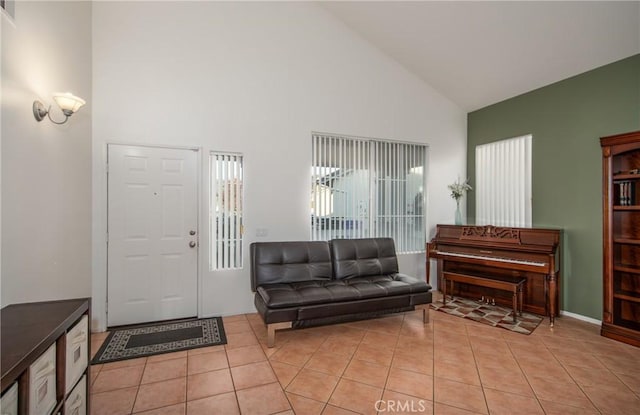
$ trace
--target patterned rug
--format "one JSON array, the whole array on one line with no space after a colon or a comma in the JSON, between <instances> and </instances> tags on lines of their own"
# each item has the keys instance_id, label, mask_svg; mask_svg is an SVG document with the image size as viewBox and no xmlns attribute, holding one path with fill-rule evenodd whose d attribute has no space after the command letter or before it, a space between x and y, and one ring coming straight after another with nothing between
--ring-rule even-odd
<instances>
[{"instance_id":1,"label":"patterned rug","mask_svg":"<svg viewBox=\"0 0 640 415\"><path fill-rule=\"evenodd\" d=\"M226 344L226 337L221 317L212 318L139 326L113 330L108 336L94 358L91 363L98 364L190 349L202 347Z\"/></svg>"},{"instance_id":2,"label":"patterned rug","mask_svg":"<svg viewBox=\"0 0 640 415\"><path fill-rule=\"evenodd\" d=\"M491 305L468 299L453 296L453 300L448 300L445 307L441 300L433 302L430 306L434 309L455 316L469 319L495 327L499 327L519 333L526 334L531 334L544 318L536 315L524 312L522 316L517 315L517 323L513 323L512 309L495 305Z\"/></svg>"}]
</instances>

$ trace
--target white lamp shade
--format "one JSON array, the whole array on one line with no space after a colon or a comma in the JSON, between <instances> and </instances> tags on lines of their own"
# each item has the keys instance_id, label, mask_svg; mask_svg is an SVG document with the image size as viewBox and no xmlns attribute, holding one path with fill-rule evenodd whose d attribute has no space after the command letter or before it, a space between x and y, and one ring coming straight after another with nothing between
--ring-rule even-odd
<instances>
[{"instance_id":1,"label":"white lamp shade","mask_svg":"<svg viewBox=\"0 0 640 415\"><path fill-rule=\"evenodd\" d=\"M70 93L54 93L53 96L54 99L60 108L65 112L75 113L81 107L86 103L83 99L76 96Z\"/></svg>"}]
</instances>

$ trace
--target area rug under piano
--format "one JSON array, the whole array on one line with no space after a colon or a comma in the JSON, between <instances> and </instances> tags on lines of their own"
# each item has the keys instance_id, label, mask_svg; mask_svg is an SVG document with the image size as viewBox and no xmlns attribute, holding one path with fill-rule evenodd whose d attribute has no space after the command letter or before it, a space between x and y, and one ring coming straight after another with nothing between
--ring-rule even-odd
<instances>
[{"instance_id":1,"label":"area rug under piano","mask_svg":"<svg viewBox=\"0 0 640 415\"><path fill-rule=\"evenodd\" d=\"M522 316L517 315L517 323L513 322L512 309L458 297L453 297L453 300L447 300L447 304L444 306L442 300L434 301L431 305L432 309L458 317L465 318L495 327L498 327L523 334L531 334L542 321L543 317L529 313L523 312Z\"/></svg>"}]
</instances>

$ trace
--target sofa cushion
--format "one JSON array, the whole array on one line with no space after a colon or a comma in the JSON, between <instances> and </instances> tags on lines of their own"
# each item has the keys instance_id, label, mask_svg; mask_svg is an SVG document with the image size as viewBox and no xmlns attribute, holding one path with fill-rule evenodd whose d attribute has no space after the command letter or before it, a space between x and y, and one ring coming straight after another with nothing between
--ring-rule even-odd
<instances>
[{"instance_id":1,"label":"sofa cushion","mask_svg":"<svg viewBox=\"0 0 640 415\"><path fill-rule=\"evenodd\" d=\"M332 276L332 265L328 242L322 241L303 241L301 242L258 242L250 244L251 256L251 283L253 292L259 285L320 280L330 280Z\"/></svg>"},{"instance_id":2,"label":"sofa cushion","mask_svg":"<svg viewBox=\"0 0 640 415\"><path fill-rule=\"evenodd\" d=\"M398 272L398 264L395 249L395 245L392 238L367 238L363 239L334 239L330 243L335 278L340 279L391 274Z\"/></svg>"},{"instance_id":3,"label":"sofa cushion","mask_svg":"<svg viewBox=\"0 0 640 415\"><path fill-rule=\"evenodd\" d=\"M261 296L267 307L272 308L282 308L327 303L341 302L372 298L427 292L432 288L423 281L403 274L395 273L388 275L376 275L364 277L356 277L339 280L320 280L270 284L262 285L257 288L257 294Z\"/></svg>"}]
</instances>

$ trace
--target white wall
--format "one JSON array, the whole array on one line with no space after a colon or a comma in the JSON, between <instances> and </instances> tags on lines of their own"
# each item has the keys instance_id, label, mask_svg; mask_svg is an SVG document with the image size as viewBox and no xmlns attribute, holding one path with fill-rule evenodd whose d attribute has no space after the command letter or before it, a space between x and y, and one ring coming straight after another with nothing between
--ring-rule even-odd
<instances>
[{"instance_id":1,"label":"white wall","mask_svg":"<svg viewBox=\"0 0 640 415\"><path fill-rule=\"evenodd\" d=\"M368 43L316 5L311 3L99 2L93 5L93 294L94 316L101 320L96 328L105 328L104 300L106 291L106 176L104 172L106 142L202 147L203 162L210 150L242 152L245 157L245 220L247 244L256 240L309 240L311 130L425 143L430 146L428 204L429 231L439 222L453 222L455 203L447 195L446 184L465 176L466 113ZM208 272L207 204L205 192L201 206L200 316L223 315L254 311L247 258L242 272ZM402 271L424 276L424 255L401 256ZM266 228L269 236L256 238L256 228ZM206 161L202 169L203 184L208 185Z\"/></svg>"},{"instance_id":2,"label":"white wall","mask_svg":"<svg viewBox=\"0 0 640 415\"><path fill-rule=\"evenodd\" d=\"M3 118L1 110L0 113L0 308L6 303L3 301L2 290L2 249L1 245L2 239L2 176L2 120ZM5 55L2 54L3 44L2 39L4 38L3 34L5 25L13 25L13 18L9 16L5 10L1 10L0 13L0 104L0 108L4 107L2 96L3 96L2 82L3 66L1 57ZM14 5L12 3L11 16L13 16L13 9Z\"/></svg>"},{"instance_id":3,"label":"white wall","mask_svg":"<svg viewBox=\"0 0 640 415\"><path fill-rule=\"evenodd\" d=\"M91 64L91 2L31 2L17 1L15 5L15 20L2 16L2 131L1 189L2 213L1 305L23 302L91 296L91 288ZM58 91L70 91L86 99L88 103L64 125L58 126L48 121L36 122L32 113L32 103L37 98L47 105L53 103L51 94ZM53 116L59 120L65 118L54 103Z\"/></svg>"}]
</instances>

